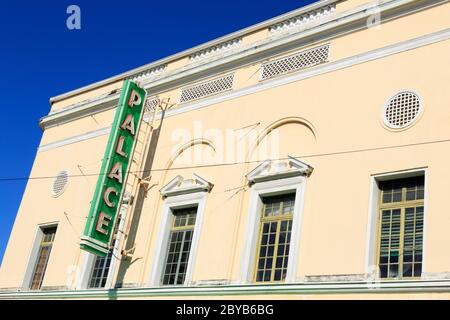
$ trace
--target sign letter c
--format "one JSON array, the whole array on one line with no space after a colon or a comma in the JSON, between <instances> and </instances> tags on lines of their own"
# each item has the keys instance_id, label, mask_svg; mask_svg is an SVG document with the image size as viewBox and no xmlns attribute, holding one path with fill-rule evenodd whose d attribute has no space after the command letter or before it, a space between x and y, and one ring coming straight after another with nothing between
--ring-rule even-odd
<instances>
[{"instance_id":1,"label":"sign letter c","mask_svg":"<svg viewBox=\"0 0 450 320\"><path fill-rule=\"evenodd\" d=\"M113 187L110 187L106 189L104 193L104 201L107 206L111 208L113 208L115 205L115 203L111 201L110 200L110 194L113 193L116 197L118 194L117 190Z\"/></svg>"}]
</instances>

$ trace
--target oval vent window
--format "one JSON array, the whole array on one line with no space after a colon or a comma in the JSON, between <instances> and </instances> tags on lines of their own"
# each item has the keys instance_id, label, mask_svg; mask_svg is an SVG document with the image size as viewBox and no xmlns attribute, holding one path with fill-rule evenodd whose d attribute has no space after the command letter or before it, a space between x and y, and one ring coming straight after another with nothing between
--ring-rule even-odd
<instances>
[{"instance_id":1,"label":"oval vent window","mask_svg":"<svg viewBox=\"0 0 450 320\"><path fill-rule=\"evenodd\" d=\"M407 127L411 125L418 119L422 112L423 108L420 97L416 94L407 90L402 92L398 93L388 100L386 104L383 109L383 121L386 126L393 129L402 129Z\"/></svg>"},{"instance_id":2,"label":"oval vent window","mask_svg":"<svg viewBox=\"0 0 450 320\"><path fill-rule=\"evenodd\" d=\"M54 197L57 197L61 195L65 190L67 186L68 182L68 172L66 171L60 171L54 179L52 185L51 192Z\"/></svg>"}]
</instances>

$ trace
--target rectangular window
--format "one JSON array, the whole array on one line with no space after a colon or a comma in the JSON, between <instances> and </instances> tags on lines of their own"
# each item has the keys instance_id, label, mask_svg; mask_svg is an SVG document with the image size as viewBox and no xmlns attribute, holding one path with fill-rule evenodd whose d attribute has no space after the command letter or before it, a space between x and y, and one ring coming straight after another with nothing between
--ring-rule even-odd
<instances>
[{"instance_id":1,"label":"rectangular window","mask_svg":"<svg viewBox=\"0 0 450 320\"><path fill-rule=\"evenodd\" d=\"M113 254L117 239L117 235L118 231L119 223L117 223L114 228L113 233L114 231L113 238L112 247L108 253L105 257L95 255L93 268L92 269L88 286L88 288L104 288L106 285L111 267L112 257L113 259Z\"/></svg>"},{"instance_id":2,"label":"rectangular window","mask_svg":"<svg viewBox=\"0 0 450 320\"><path fill-rule=\"evenodd\" d=\"M258 243L255 278L256 282L273 282L285 280L287 270L293 214L295 201L295 194L276 196L263 198L263 207L261 217L261 224Z\"/></svg>"},{"instance_id":3,"label":"rectangular window","mask_svg":"<svg viewBox=\"0 0 450 320\"><path fill-rule=\"evenodd\" d=\"M424 219L424 176L407 178L389 181L384 181L379 184L380 189L379 206L380 210L379 227L379 241L378 258L380 273L380 278L395 279L421 277L422 267L423 233Z\"/></svg>"},{"instance_id":4,"label":"rectangular window","mask_svg":"<svg viewBox=\"0 0 450 320\"><path fill-rule=\"evenodd\" d=\"M174 216L172 225L169 236L168 250L167 252L165 266L163 274L163 285L179 285L184 283L190 252L196 219L197 207L190 207L192 208L177 209L172 212Z\"/></svg>"},{"instance_id":5,"label":"rectangular window","mask_svg":"<svg viewBox=\"0 0 450 320\"><path fill-rule=\"evenodd\" d=\"M35 290L40 290L45 273L48 261L51 251L54 239L56 233L57 227L50 227L41 229L42 235L39 246L37 258L32 277L30 289Z\"/></svg>"},{"instance_id":6,"label":"rectangular window","mask_svg":"<svg viewBox=\"0 0 450 320\"><path fill-rule=\"evenodd\" d=\"M94 260L94 264L91 275L89 283L89 288L104 288L106 284L108 277L112 259L113 255L113 250L115 249L111 249L105 257L95 256ZM115 239L113 243L113 248L115 244Z\"/></svg>"}]
</instances>

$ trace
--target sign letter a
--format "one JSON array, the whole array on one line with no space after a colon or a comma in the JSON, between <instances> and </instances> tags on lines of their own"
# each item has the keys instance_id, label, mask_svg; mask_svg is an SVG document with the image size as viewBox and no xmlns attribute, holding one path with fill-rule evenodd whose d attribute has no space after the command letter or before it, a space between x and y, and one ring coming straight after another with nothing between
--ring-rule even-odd
<instances>
[{"instance_id":1,"label":"sign letter a","mask_svg":"<svg viewBox=\"0 0 450 320\"><path fill-rule=\"evenodd\" d=\"M113 179L113 178L117 180L120 183L122 183L122 164L119 162L117 162L113 167L108 175L108 178Z\"/></svg>"},{"instance_id":2,"label":"sign letter a","mask_svg":"<svg viewBox=\"0 0 450 320\"><path fill-rule=\"evenodd\" d=\"M127 130L133 135L135 134L134 123L134 119L132 115L130 113L125 119L122 124L120 129Z\"/></svg>"}]
</instances>

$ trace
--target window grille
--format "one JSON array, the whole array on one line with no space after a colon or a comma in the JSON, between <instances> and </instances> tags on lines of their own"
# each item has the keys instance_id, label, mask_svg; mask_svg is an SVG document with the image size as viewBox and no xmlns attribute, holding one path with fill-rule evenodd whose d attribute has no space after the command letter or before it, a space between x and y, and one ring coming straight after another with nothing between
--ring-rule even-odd
<instances>
[{"instance_id":1,"label":"window grille","mask_svg":"<svg viewBox=\"0 0 450 320\"><path fill-rule=\"evenodd\" d=\"M89 283L89 288L105 288L106 284L109 274L113 253L115 243L115 239L112 246L113 246L105 257L100 256L96 256Z\"/></svg>"},{"instance_id":2,"label":"window grille","mask_svg":"<svg viewBox=\"0 0 450 320\"><path fill-rule=\"evenodd\" d=\"M263 198L263 209L261 217L261 223L257 256L255 278L256 282L272 282L283 281L286 277L291 234L292 222L295 200L295 194Z\"/></svg>"},{"instance_id":3,"label":"window grille","mask_svg":"<svg viewBox=\"0 0 450 320\"><path fill-rule=\"evenodd\" d=\"M380 182L380 191L379 245L378 253L379 273L380 278L396 279L421 277L422 267L423 233L424 223L424 176L416 177L384 182Z\"/></svg>"},{"instance_id":4,"label":"window grille","mask_svg":"<svg viewBox=\"0 0 450 320\"><path fill-rule=\"evenodd\" d=\"M303 51L287 57L268 62L263 64L262 68L261 79L263 80L286 74L290 72L296 71L314 66L328 61L329 51L329 44Z\"/></svg>"},{"instance_id":5,"label":"window grille","mask_svg":"<svg viewBox=\"0 0 450 320\"><path fill-rule=\"evenodd\" d=\"M146 101L145 108L145 112L151 112L157 107L160 102L160 101L159 97L151 97L153 98L148 98Z\"/></svg>"},{"instance_id":6,"label":"window grille","mask_svg":"<svg viewBox=\"0 0 450 320\"><path fill-rule=\"evenodd\" d=\"M113 238L112 245L107 255L104 257L96 255L95 257L94 264L92 269L88 286L90 288L104 288L108 279L111 268L112 259L113 257L117 239L117 234L119 229L120 221L120 217L114 228L113 233Z\"/></svg>"},{"instance_id":7,"label":"window grille","mask_svg":"<svg viewBox=\"0 0 450 320\"><path fill-rule=\"evenodd\" d=\"M181 97L180 102L181 103L187 102L199 99L205 97L221 93L225 91L231 90L233 85L234 79L234 74L230 74L223 77L212 80L206 82L182 89Z\"/></svg>"},{"instance_id":8,"label":"window grille","mask_svg":"<svg viewBox=\"0 0 450 320\"><path fill-rule=\"evenodd\" d=\"M386 126L393 129L401 129L406 127L412 124L419 117L423 110L422 104L420 99L418 95L412 92L408 91L403 91L393 96L386 104L383 109L383 121Z\"/></svg>"}]
</instances>

